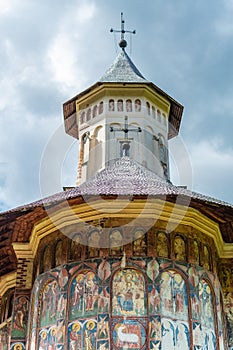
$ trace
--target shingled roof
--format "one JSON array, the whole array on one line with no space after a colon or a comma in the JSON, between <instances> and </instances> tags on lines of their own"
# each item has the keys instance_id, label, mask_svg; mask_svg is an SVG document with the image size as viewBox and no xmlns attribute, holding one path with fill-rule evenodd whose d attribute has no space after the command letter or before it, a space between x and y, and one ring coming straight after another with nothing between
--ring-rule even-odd
<instances>
[{"instance_id":1,"label":"shingled roof","mask_svg":"<svg viewBox=\"0 0 233 350\"><path fill-rule=\"evenodd\" d=\"M131 60L130 58L125 51L126 50L122 50L117 56L115 60L108 70L105 73L99 81L102 82L124 82L143 83L148 82L143 76Z\"/></svg>"},{"instance_id":2,"label":"shingled roof","mask_svg":"<svg viewBox=\"0 0 233 350\"><path fill-rule=\"evenodd\" d=\"M60 210L68 204L70 206L81 204L90 199L94 201L100 199L104 200L120 198L130 200L140 199L145 200L157 198L167 202L176 203L188 207L194 208L219 224L223 239L227 243L233 243L233 205L174 185L150 171L135 161L127 157L123 157L113 162L115 163L99 172L88 181L79 186L70 189L22 206L10 210L0 214L0 243L7 238L10 243L0 247L0 253L5 255L11 257L12 261L4 264L4 269L13 269L15 262L13 258L14 252L9 253L9 249L12 249L10 242L13 238L19 241L27 241L28 237L35 223L43 219L46 215L47 209L51 209L53 211ZM24 224L29 225L25 232ZM21 230L19 225L23 225ZM18 230L22 236L19 236Z\"/></svg>"},{"instance_id":3,"label":"shingled roof","mask_svg":"<svg viewBox=\"0 0 233 350\"><path fill-rule=\"evenodd\" d=\"M22 206L10 210L6 213L23 210L43 205L50 205L57 202L74 198L78 196L97 196L101 195L134 196L164 196L171 195L187 197L187 198L200 200L206 203L211 203L228 207L233 209L233 205L228 203L199 193L193 192L182 187L176 186L157 175L144 167L134 160L128 157L122 157L109 166L97 173L90 179L79 186L70 189Z\"/></svg>"}]
</instances>

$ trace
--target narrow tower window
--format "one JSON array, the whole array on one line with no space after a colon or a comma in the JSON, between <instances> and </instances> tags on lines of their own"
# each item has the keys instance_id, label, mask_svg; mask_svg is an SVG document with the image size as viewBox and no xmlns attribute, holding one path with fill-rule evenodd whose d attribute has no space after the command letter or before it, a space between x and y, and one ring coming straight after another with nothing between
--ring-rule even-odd
<instances>
[{"instance_id":1,"label":"narrow tower window","mask_svg":"<svg viewBox=\"0 0 233 350\"><path fill-rule=\"evenodd\" d=\"M114 101L115 100L111 99L109 101L109 111L114 111L115 110Z\"/></svg>"},{"instance_id":2,"label":"narrow tower window","mask_svg":"<svg viewBox=\"0 0 233 350\"><path fill-rule=\"evenodd\" d=\"M93 109L93 118L97 116L98 108L97 110L97 105L95 105Z\"/></svg>"},{"instance_id":3,"label":"narrow tower window","mask_svg":"<svg viewBox=\"0 0 233 350\"><path fill-rule=\"evenodd\" d=\"M87 121L90 121L91 117L91 109L89 108L87 112Z\"/></svg>"},{"instance_id":4,"label":"narrow tower window","mask_svg":"<svg viewBox=\"0 0 233 350\"><path fill-rule=\"evenodd\" d=\"M132 112L132 101L129 99L127 99L126 102L126 111L128 112Z\"/></svg>"},{"instance_id":5,"label":"narrow tower window","mask_svg":"<svg viewBox=\"0 0 233 350\"><path fill-rule=\"evenodd\" d=\"M117 108L118 112L122 112L123 110L123 100L121 99L120 98L117 102Z\"/></svg>"},{"instance_id":6,"label":"narrow tower window","mask_svg":"<svg viewBox=\"0 0 233 350\"><path fill-rule=\"evenodd\" d=\"M136 99L135 102L135 112L140 112L141 110L141 101L138 99Z\"/></svg>"},{"instance_id":7,"label":"narrow tower window","mask_svg":"<svg viewBox=\"0 0 233 350\"><path fill-rule=\"evenodd\" d=\"M147 112L149 116L150 114L150 103L148 102L146 102Z\"/></svg>"},{"instance_id":8,"label":"narrow tower window","mask_svg":"<svg viewBox=\"0 0 233 350\"><path fill-rule=\"evenodd\" d=\"M99 114L102 114L103 112L103 101L101 101L99 105Z\"/></svg>"}]
</instances>

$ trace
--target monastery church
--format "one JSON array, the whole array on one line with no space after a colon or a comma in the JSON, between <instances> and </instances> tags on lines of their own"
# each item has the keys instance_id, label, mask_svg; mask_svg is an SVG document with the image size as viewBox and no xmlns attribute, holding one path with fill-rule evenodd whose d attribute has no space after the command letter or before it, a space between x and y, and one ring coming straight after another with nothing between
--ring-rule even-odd
<instances>
[{"instance_id":1,"label":"monastery church","mask_svg":"<svg viewBox=\"0 0 233 350\"><path fill-rule=\"evenodd\" d=\"M120 51L110 67L97 82L63 104L65 132L79 141L77 180L75 186L38 201L21 206L0 214L0 350L190 350L233 350L233 205L172 184L170 178L168 142L178 135L184 107L153 83L145 78L127 54L125 22L121 17L121 31Z\"/></svg>"}]
</instances>

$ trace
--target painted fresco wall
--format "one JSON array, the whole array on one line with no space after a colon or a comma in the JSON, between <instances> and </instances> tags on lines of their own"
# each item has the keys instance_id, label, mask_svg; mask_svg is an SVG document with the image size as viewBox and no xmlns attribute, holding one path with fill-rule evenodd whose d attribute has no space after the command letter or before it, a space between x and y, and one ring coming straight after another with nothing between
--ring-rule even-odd
<instances>
[{"instance_id":1,"label":"painted fresco wall","mask_svg":"<svg viewBox=\"0 0 233 350\"><path fill-rule=\"evenodd\" d=\"M9 337L10 333L11 325L9 322L8 324L6 324L1 328L0 329L0 349L3 350L8 350L9 340L10 340Z\"/></svg>"},{"instance_id":2,"label":"painted fresco wall","mask_svg":"<svg viewBox=\"0 0 233 350\"><path fill-rule=\"evenodd\" d=\"M126 268L121 268L121 258L109 258L105 260L95 259L78 264L68 264L39 276L35 283L32 295L27 349L34 350L57 349L61 350L65 349L72 350L78 349L91 350L123 350L127 349L142 350L148 349L173 350L188 350L193 342L195 350L225 349L223 339L223 333L219 292L220 286L214 275L201 268L196 268L190 265L172 262L166 259L138 258L128 259Z\"/></svg>"}]
</instances>

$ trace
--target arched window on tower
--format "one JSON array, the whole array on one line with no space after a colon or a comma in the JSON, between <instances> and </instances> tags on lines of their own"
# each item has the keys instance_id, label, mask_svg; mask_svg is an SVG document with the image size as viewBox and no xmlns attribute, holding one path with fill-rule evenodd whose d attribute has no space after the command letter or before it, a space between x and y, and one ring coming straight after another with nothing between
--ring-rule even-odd
<instances>
[{"instance_id":1,"label":"arched window on tower","mask_svg":"<svg viewBox=\"0 0 233 350\"><path fill-rule=\"evenodd\" d=\"M146 102L147 112L149 116L150 114L150 103L148 102Z\"/></svg>"},{"instance_id":2,"label":"arched window on tower","mask_svg":"<svg viewBox=\"0 0 233 350\"><path fill-rule=\"evenodd\" d=\"M90 107L87 111L87 116L86 120L89 121L91 120L91 109Z\"/></svg>"},{"instance_id":3,"label":"arched window on tower","mask_svg":"<svg viewBox=\"0 0 233 350\"><path fill-rule=\"evenodd\" d=\"M126 111L128 112L132 112L132 100L131 99L127 99L126 102Z\"/></svg>"},{"instance_id":4,"label":"arched window on tower","mask_svg":"<svg viewBox=\"0 0 233 350\"><path fill-rule=\"evenodd\" d=\"M153 105L152 107L152 116L155 120L156 116L155 107Z\"/></svg>"},{"instance_id":5,"label":"arched window on tower","mask_svg":"<svg viewBox=\"0 0 233 350\"><path fill-rule=\"evenodd\" d=\"M140 99L136 99L135 102L135 112L140 112L141 110L141 100Z\"/></svg>"},{"instance_id":6,"label":"arched window on tower","mask_svg":"<svg viewBox=\"0 0 233 350\"><path fill-rule=\"evenodd\" d=\"M123 110L123 100L121 99L120 98L117 102L117 110L118 112L122 112Z\"/></svg>"},{"instance_id":7,"label":"arched window on tower","mask_svg":"<svg viewBox=\"0 0 233 350\"><path fill-rule=\"evenodd\" d=\"M114 99L110 99L109 102L109 111L114 111L115 109L114 102L115 104Z\"/></svg>"},{"instance_id":8,"label":"arched window on tower","mask_svg":"<svg viewBox=\"0 0 233 350\"><path fill-rule=\"evenodd\" d=\"M103 105L104 107L103 102L102 100L99 104L99 114L102 114L103 112Z\"/></svg>"},{"instance_id":9,"label":"arched window on tower","mask_svg":"<svg viewBox=\"0 0 233 350\"><path fill-rule=\"evenodd\" d=\"M157 118L159 123L161 123L161 112L158 108L157 110Z\"/></svg>"},{"instance_id":10,"label":"arched window on tower","mask_svg":"<svg viewBox=\"0 0 233 350\"><path fill-rule=\"evenodd\" d=\"M96 117L98 112L98 108L96 104L93 108L93 118L95 118Z\"/></svg>"}]
</instances>

